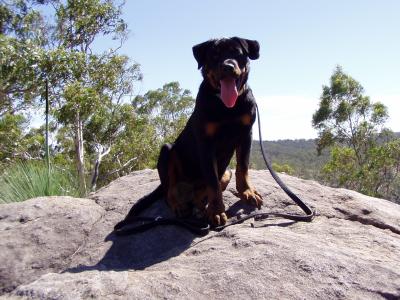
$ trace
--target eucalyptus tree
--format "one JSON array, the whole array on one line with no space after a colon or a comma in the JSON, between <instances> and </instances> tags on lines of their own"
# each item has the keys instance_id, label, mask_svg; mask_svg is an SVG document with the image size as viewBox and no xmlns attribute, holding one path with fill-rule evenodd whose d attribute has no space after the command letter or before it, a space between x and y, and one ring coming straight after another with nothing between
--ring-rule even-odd
<instances>
[{"instance_id":1,"label":"eucalyptus tree","mask_svg":"<svg viewBox=\"0 0 400 300\"><path fill-rule=\"evenodd\" d=\"M33 104L37 97L41 92L40 85L37 80L40 74L40 63L44 56L44 48L48 43L47 33L49 28L41 12L30 5L30 1L15 1L0 1L0 117L7 113L13 115Z\"/></svg>"},{"instance_id":2,"label":"eucalyptus tree","mask_svg":"<svg viewBox=\"0 0 400 300\"><path fill-rule=\"evenodd\" d=\"M194 107L194 99L189 90L183 89L180 86L178 82L169 82L171 83L164 84L162 88L148 91L145 95L135 97L132 103L139 115L146 116L150 118L155 127L158 137L159 143L173 142L184 127Z\"/></svg>"},{"instance_id":3,"label":"eucalyptus tree","mask_svg":"<svg viewBox=\"0 0 400 300\"><path fill-rule=\"evenodd\" d=\"M12 0L0 2L0 49L2 54L0 58L1 65L0 88L0 114L20 112L23 108L37 103L44 91L44 82L48 80L51 106L51 112L64 137L73 138L75 161L81 189L86 190L86 171L92 164L86 162L85 156L92 158L91 152L94 148L97 154L93 158L93 164L99 163L104 155L109 153L116 134L124 124L115 122L115 113L124 102L128 102L133 90L134 83L142 78L138 64L129 60L128 57L118 54L118 50L126 39L128 34L127 26L122 17L122 8L125 1L111 0ZM93 45L99 37L106 37L110 43L108 50L98 53ZM102 114L102 130L92 131L93 126L88 125L99 119ZM89 153L85 155L85 147Z\"/></svg>"},{"instance_id":4,"label":"eucalyptus tree","mask_svg":"<svg viewBox=\"0 0 400 300\"><path fill-rule=\"evenodd\" d=\"M129 95L133 84L125 80L140 78L139 65L127 66L129 60L125 57L119 57L116 50L127 37L127 26L122 17L122 8L123 2L92 0L68 0L64 2L54 2L55 14L55 24L54 39L57 45L54 56L58 70L50 69L49 73L55 76L55 81L60 82L60 75L63 82L61 90L61 96L58 100L59 109L57 117L63 124L70 127L74 134L75 158L81 188L86 191L85 168L84 139L85 125L90 121L99 109L121 99L121 94L113 98L117 91L121 87L120 83L128 86L122 91ZM109 36L118 44L105 53L99 54L94 53L93 45L97 38L102 36ZM109 68L117 61L124 61L116 68ZM98 149L99 157L109 151ZM131 72L130 76L122 76L120 71Z\"/></svg>"},{"instance_id":5,"label":"eucalyptus tree","mask_svg":"<svg viewBox=\"0 0 400 300\"><path fill-rule=\"evenodd\" d=\"M313 114L312 125L318 130L317 149L320 153L325 147L331 147L331 160L324 166L324 171L331 184L352 188L367 194L395 199L400 196L398 191L393 193L394 186L398 184L400 167L400 143L390 131L384 126L388 116L388 111L385 105L379 102L372 102L369 97L364 94L364 90L361 84L346 73L338 65L331 76L329 86L324 86L317 111Z\"/></svg>"}]
</instances>

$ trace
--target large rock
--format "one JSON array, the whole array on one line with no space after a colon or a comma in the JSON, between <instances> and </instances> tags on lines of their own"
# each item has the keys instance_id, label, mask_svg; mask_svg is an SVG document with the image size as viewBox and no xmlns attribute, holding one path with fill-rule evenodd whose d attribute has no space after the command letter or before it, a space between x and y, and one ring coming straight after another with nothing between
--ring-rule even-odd
<instances>
[{"instance_id":1,"label":"large rock","mask_svg":"<svg viewBox=\"0 0 400 300\"><path fill-rule=\"evenodd\" d=\"M103 208L89 199L80 199L68 197L49 197L32 199L22 203L4 204L0 206L0 294L11 291L21 284L30 282L49 272L58 272L69 267L71 261L76 251L83 247L95 223L101 219L105 212Z\"/></svg>"},{"instance_id":2,"label":"large rock","mask_svg":"<svg viewBox=\"0 0 400 300\"><path fill-rule=\"evenodd\" d=\"M155 171L145 170L120 178L86 199L76 199L63 197L34 199L25 202L0 206L0 289L5 299L37 298L42 299L145 299L154 298L177 299L224 299L229 298L278 299L400 299L400 206L385 200L368 197L349 190L328 188L317 183L282 175L283 180L308 203L317 209L318 215L312 223L295 223L281 218L245 223L229 227L220 233L213 232L204 237L198 237L176 226L159 227L133 236L117 237L111 232L114 224L123 218L133 203L156 187L159 182ZM264 210L298 212L298 208L284 194L266 171L250 171L250 177L264 199ZM224 200L231 213L249 209L237 203L233 179L224 195ZM160 202L145 213L146 215L169 214L164 202Z\"/></svg>"}]
</instances>

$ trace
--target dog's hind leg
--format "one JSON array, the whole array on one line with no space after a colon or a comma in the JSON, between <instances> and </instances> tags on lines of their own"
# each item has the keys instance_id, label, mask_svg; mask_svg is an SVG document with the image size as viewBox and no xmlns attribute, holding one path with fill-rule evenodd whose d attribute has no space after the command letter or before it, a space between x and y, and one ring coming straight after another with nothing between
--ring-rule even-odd
<instances>
[{"instance_id":1,"label":"dog's hind leg","mask_svg":"<svg viewBox=\"0 0 400 300\"><path fill-rule=\"evenodd\" d=\"M168 187L168 170L169 162L171 154L171 150L173 146L170 144L164 144L160 150L160 154L158 159L157 168L160 180L163 187L166 193L167 193Z\"/></svg>"},{"instance_id":2,"label":"dog's hind leg","mask_svg":"<svg viewBox=\"0 0 400 300\"><path fill-rule=\"evenodd\" d=\"M169 144L165 144L161 149L157 167L159 175L166 199L169 206L176 216L181 217L185 217L191 214L192 210L193 194L193 187L184 182L184 176L180 159L173 145Z\"/></svg>"}]
</instances>

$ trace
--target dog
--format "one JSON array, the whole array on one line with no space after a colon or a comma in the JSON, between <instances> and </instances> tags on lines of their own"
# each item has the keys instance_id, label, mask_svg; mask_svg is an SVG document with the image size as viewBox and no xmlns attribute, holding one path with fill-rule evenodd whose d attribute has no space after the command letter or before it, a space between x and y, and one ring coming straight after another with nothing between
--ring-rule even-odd
<instances>
[{"instance_id":1,"label":"dog","mask_svg":"<svg viewBox=\"0 0 400 300\"><path fill-rule=\"evenodd\" d=\"M256 103L251 90L247 83L248 79L250 60L259 59L259 43L254 40L233 37L229 38L213 39L194 46L193 53L203 77L197 96L194 110L185 127L173 144L165 144L161 149L157 165L158 172L161 183L157 189L134 205L126 218L114 227L118 229L128 224L137 213L152 203L158 198L165 198L169 206L177 217L188 217L195 211L207 217L210 223L215 226L224 225L227 221L222 195L232 176L232 172L226 169L236 151L236 188L241 200L260 209L263 202L261 195L252 187L248 177L249 160L252 138L252 126L256 117Z\"/></svg>"}]
</instances>

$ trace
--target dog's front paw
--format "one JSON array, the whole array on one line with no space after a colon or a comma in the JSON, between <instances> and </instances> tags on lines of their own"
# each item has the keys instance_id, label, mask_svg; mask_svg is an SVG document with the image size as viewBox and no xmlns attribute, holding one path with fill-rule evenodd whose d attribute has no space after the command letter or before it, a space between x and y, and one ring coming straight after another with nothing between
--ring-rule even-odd
<instances>
[{"instance_id":1,"label":"dog's front paw","mask_svg":"<svg viewBox=\"0 0 400 300\"><path fill-rule=\"evenodd\" d=\"M262 196L255 190L251 188L248 188L240 194L240 198L244 203L249 204L258 208L260 210L263 203L263 201Z\"/></svg>"},{"instance_id":2,"label":"dog's front paw","mask_svg":"<svg viewBox=\"0 0 400 300\"><path fill-rule=\"evenodd\" d=\"M228 219L226 214L225 211L224 205L217 205L209 204L206 211L207 213L208 219L211 224L215 226L225 225Z\"/></svg>"}]
</instances>

